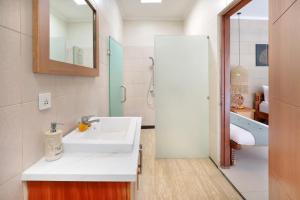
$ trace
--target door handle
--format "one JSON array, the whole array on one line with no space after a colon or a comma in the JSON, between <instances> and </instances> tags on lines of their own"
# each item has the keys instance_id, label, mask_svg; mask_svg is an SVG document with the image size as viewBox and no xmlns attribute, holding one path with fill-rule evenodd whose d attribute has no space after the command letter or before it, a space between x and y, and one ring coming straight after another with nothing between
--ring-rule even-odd
<instances>
[{"instance_id":1,"label":"door handle","mask_svg":"<svg viewBox=\"0 0 300 200\"><path fill-rule=\"evenodd\" d=\"M139 159L138 170L138 174L142 174L143 164L143 160L142 162L143 158L143 147L140 143L139 148Z\"/></svg>"},{"instance_id":2,"label":"door handle","mask_svg":"<svg viewBox=\"0 0 300 200\"><path fill-rule=\"evenodd\" d=\"M127 88L123 85L119 86L122 88L123 88L123 101L122 99L121 103L125 103L127 99Z\"/></svg>"},{"instance_id":3,"label":"door handle","mask_svg":"<svg viewBox=\"0 0 300 200\"><path fill-rule=\"evenodd\" d=\"M143 147L141 143L139 146L139 156L138 163L137 178L137 190L139 190L139 184L140 182L139 175L143 174L142 173L143 163L142 158L143 160Z\"/></svg>"}]
</instances>

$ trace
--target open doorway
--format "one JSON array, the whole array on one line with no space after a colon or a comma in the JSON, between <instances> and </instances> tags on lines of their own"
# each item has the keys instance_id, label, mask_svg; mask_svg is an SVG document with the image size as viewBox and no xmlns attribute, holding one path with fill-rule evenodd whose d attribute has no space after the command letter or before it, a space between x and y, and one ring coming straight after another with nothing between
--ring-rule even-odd
<instances>
[{"instance_id":1,"label":"open doorway","mask_svg":"<svg viewBox=\"0 0 300 200\"><path fill-rule=\"evenodd\" d=\"M222 84L221 137L221 161L222 171L241 193L247 199L268 199L268 97L268 90L269 84L268 75L269 71L268 64L268 1L266 0L241 0L226 13L222 17Z\"/></svg>"}]
</instances>

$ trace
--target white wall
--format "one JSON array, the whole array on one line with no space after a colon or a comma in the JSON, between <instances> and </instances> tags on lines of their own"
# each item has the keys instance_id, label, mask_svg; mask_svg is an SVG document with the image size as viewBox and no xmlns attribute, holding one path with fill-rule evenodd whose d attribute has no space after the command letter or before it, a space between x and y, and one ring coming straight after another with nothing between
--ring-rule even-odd
<instances>
[{"instance_id":1,"label":"white wall","mask_svg":"<svg viewBox=\"0 0 300 200\"><path fill-rule=\"evenodd\" d=\"M66 60L66 49L67 29L67 25L63 18L62 18L58 15L52 13L52 10L50 13L50 58L54 60L65 62Z\"/></svg>"},{"instance_id":2,"label":"white wall","mask_svg":"<svg viewBox=\"0 0 300 200\"><path fill-rule=\"evenodd\" d=\"M56 12L50 12L50 37L51 35L50 44L50 58L55 60L74 64L73 63L73 47L76 46L81 48L83 52L82 61L83 59L82 65L88 67L93 68L93 22L76 22L68 21L63 18Z\"/></svg>"},{"instance_id":3,"label":"white wall","mask_svg":"<svg viewBox=\"0 0 300 200\"><path fill-rule=\"evenodd\" d=\"M121 43L122 43L123 39L123 21L121 13L117 3L117 0L94 0L98 5L100 9L100 35L103 40L103 37L111 36L116 40ZM102 58L106 57L107 52L106 51L102 53L104 54ZM108 44L108 40L104 40L107 42L103 43L104 42L100 43L106 45Z\"/></svg>"},{"instance_id":4,"label":"white wall","mask_svg":"<svg viewBox=\"0 0 300 200\"><path fill-rule=\"evenodd\" d=\"M125 21L124 24L124 46L154 46L154 36L157 35L182 35L183 33L183 22L179 21L157 21L159 20L149 21L138 20L134 21Z\"/></svg>"},{"instance_id":5,"label":"white wall","mask_svg":"<svg viewBox=\"0 0 300 200\"><path fill-rule=\"evenodd\" d=\"M248 94L243 95L245 99L244 105L248 107L253 108L255 97L255 93L259 91L262 92L262 85L268 85L268 75L269 67L256 67L256 57L255 44L268 44L268 20L251 20L241 19L240 23L241 31L241 65L248 69L248 78L249 78ZM231 67L238 66L238 49L239 45L238 40L238 20L234 19L231 19L231 42L230 40L231 45L230 60Z\"/></svg>"},{"instance_id":6,"label":"white wall","mask_svg":"<svg viewBox=\"0 0 300 200\"><path fill-rule=\"evenodd\" d=\"M220 61L220 48L219 43L220 39L219 34L219 22L218 13L222 11L231 1L229 0L198 0L188 16L185 21L184 27L186 35L207 35L211 38L209 40L210 56L210 67L209 71L210 85L210 156L218 165L220 160L220 68L221 70Z\"/></svg>"},{"instance_id":7,"label":"white wall","mask_svg":"<svg viewBox=\"0 0 300 200\"><path fill-rule=\"evenodd\" d=\"M50 33L51 37L66 37L67 33L67 25L65 21L58 16L54 15L55 14L50 13Z\"/></svg>"},{"instance_id":8,"label":"white wall","mask_svg":"<svg viewBox=\"0 0 300 200\"><path fill-rule=\"evenodd\" d=\"M100 33L101 37L100 60L100 77L89 78L85 77L65 76L60 76L41 74L36 74L32 72L32 0L10 0L0 4L0 50L1 54L0 65L0 84L2 87L2 91L0 99L0 134L1 148L0 155L1 159L0 170L0 199L7 200L23 199L22 194L23 192L21 178L22 171L38 160L44 155L43 134L49 127L51 121L58 121L65 124L62 128L65 133L75 126L82 115L93 114L103 116L108 116L108 65L106 52L107 48L108 36L111 35L119 41L122 41L122 19L115 0L96 0L100 10ZM52 92L52 106L51 110L39 111L37 98L40 92Z\"/></svg>"},{"instance_id":9,"label":"white wall","mask_svg":"<svg viewBox=\"0 0 300 200\"><path fill-rule=\"evenodd\" d=\"M87 67L93 68L94 67L93 62L94 64L93 53L93 23L91 22L70 22L68 23L67 24L67 48L66 46L67 52L68 57L67 55L68 62L74 63L73 62L73 48L74 46L79 47L82 51L82 64Z\"/></svg>"},{"instance_id":10,"label":"white wall","mask_svg":"<svg viewBox=\"0 0 300 200\"><path fill-rule=\"evenodd\" d=\"M85 48L92 48L93 46L93 23L91 22L74 22L70 23L71 22L67 23L67 27L68 35L67 34L68 42L68 46L77 46Z\"/></svg>"},{"instance_id":11,"label":"white wall","mask_svg":"<svg viewBox=\"0 0 300 200\"><path fill-rule=\"evenodd\" d=\"M153 97L148 95L149 84L152 73L150 56L154 57L154 35L183 35L183 22L179 21L138 21L124 21L124 28L124 82L127 88L128 94L127 101L124 106L124 114L128 116L143 116L143 125L155 125L155 110L154 105L147 105L147 99L149 96L149 102L153 104Z\"/></svg>"}]
</instances>

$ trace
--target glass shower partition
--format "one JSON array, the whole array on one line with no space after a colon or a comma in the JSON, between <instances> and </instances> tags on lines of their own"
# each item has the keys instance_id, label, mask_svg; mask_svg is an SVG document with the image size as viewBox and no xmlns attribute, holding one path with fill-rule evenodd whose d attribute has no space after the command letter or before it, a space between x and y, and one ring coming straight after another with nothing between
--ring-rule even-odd
<instances>
[{"instance_id":1,"label":"glass shower partition","mask_svg":"<svg viewBox=\"0 0 300 200\"><path fill-rule=\"evenodd\" d=\"M206 36L157 36L155 39L155 60L156 64L155 71L155 85L156 125L156 158L201 158L209 156L209 103L208 98L209 94L208 61L208 40Z\"/></svg>"},{"instance_id":2,"label":"glass shower partition","mask_svg":"<svg viewBox=\"0 0 300 200\"><path fill-rule=\"evenodd\" d=\"M123 116L123 104L126 100L126 89L123 85L123 46L111 37L109 39L109 112L110 116L119 117L119 116Z\"/></svg>"}]
</instances>

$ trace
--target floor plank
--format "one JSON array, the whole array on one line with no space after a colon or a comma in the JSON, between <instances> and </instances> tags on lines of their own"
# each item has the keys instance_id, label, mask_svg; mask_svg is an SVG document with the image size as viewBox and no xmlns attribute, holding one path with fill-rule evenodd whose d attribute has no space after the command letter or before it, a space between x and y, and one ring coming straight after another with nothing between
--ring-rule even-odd
<instances>
[{"instance_id":1,"label":"floor plank","mask_svg":"<svg viewBox=\"0 0 300 200\"><path fill-rule=\"evenodd\" d=\"M221 173L209 159L155 159L155 130L143 130L142 133L141 142L143 145L143 173L140 178L140 187L137 193L137 200L213 200L237 200L242 199L239 195Z\"/></svg>"}]
</instances>

